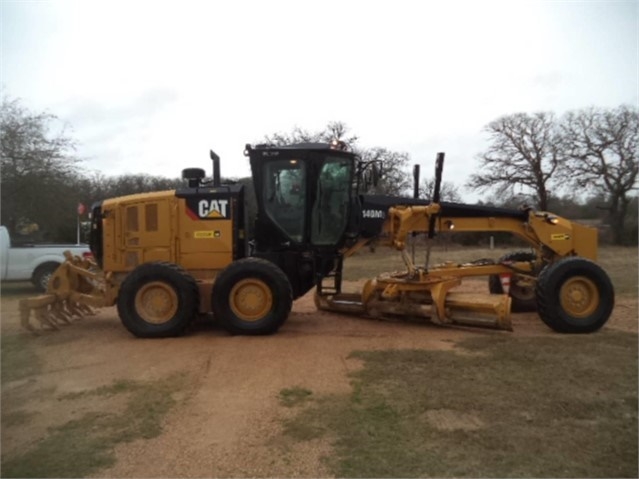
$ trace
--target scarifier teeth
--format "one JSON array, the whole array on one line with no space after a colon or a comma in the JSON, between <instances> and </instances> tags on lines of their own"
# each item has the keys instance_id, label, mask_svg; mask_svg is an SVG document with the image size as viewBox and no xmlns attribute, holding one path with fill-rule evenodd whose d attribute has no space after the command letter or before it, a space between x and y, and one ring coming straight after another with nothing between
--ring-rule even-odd
<instances>
[{"instance_id":1,"label":"scarifier teeth","mask_svg":"<svg viewBox=\"0 0 639 479\"><path fill-rule=\"evenodd\" d=\"M29 319L31 313L31 309L21 307L20 310L21 322L21 326L25 329L29 331L38 337L39 333L30 322Z\"/></svg>"},{"instance_id":2,"label":"scarifier teeth","mask_svg":"<svg viewBox=\"0 0 639 479\"><path fill-rule=\"evenodd\" d=\"M74 303L70 301L66 301L65 304L66 309L69 314L73 317L74 317L78 319L82 319L84 318L83 313L78 303Z\"/></svg>"},{"instance_id":3,"label":"scarifier teeth","mask_svg":"<svg viewBox=\"0 0 639 479\"><path fill-rule=\"evenodd\" d=\"M96 314L93 308L84 303L88 302L97 307L106 302L105 293L107 287L105 278L98 274L97 266L93 263L73 256L68 251L65 255L66 260L56 271L50 282L50 289L44 294L20 300L19 305L21 326L26 330L36 335L45 330L58 330L60 326L67 325L75 320Z\"/></svg>"},{"instance_id":4,"label":"scarifier teeth","mask_svg":"<svg viewBox=\"0 0 639 479\"><path fill-rule=\"evenodd\" d=\"M96 314L96 313L92 308L87 305L79 303L77 305L79 310L85 315L92 316Z\"/></svg>"},{"instance_id":5,"label":"scarifier teeth","mask_svg":"<svg viewBox=\"0 0 639 479\"><path fill-rule=\"evenodd\" d=\"M48 308L44 307L42 308L38 308L34 310L35 318L40 322L42 329L45 329L45 326L49 326L52 330L60 330L56 323L49 314Z\"/></svg>"},{"instance_id":6,"label":"scarifier teeth","mask_svg":"<svg viewBox=\"0 0 639 479\"><path fill-rule=\"evenodd\" d=\"M64 309L63 303L54 303L51 307L49 311L50 315L55 318L62 321L67 324L71 324L71 317Z\"/></svg>"},{"instance_id":7,"label":"scarifier teeth","mask_svg":"<svg viewBox=\"0 0 639 479\"><path fill-rule=\"evenodd\" d=\"M21 326L35 335L39 335L39 331L31 324L30 319L32 311L34 318L40 323L40 330L59 330L58 324L55 318L51 313L49 305L33 306L29 306L25 304L21 304L20 306Z\"/></svg>"},{"instance_id":8,"label":"scarifier teeth","mask_svg":"<svg viewBox=\"0 0 639 479\"><path fill-rule=\"evenodd\" d=\"M61 300L57 299L47 303L46 297L44 302L37 302L40 298L36 298L36 305L28 300L20 304L20 321L23 328L35 335L39 335L40 332L46 330L59 330L61 325L69 325L74 320L82 319L87 315L95 315L93 309L86 305L68 300ZM29 320L32 315L40 325L39 331Z\"/></svg>"}]
</instances>

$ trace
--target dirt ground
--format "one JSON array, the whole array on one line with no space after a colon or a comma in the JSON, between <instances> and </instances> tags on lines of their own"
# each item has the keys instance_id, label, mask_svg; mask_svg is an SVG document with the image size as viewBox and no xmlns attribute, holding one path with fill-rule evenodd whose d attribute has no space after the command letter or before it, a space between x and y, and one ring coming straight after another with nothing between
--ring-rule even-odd
<instances>
[{"instance_id":1,"label":"dirt ground","mask_svg":"<svg viewBox=\"0 0 639 479\"><path fill-rule=\"evenodd\" d=\"M398 348L453 349L459 340L476 335L513 335L518 337L556 334L543 325L535 314L513 314L514 333L481 329L444 328L431 325L357 318L315 311L311 293L295 302L290 318L276 335L265 337L233 337L203 318L184 337L158 340L144 340L133 337L120 323L114 308L103 309L98 315L76 322L60 331L29 338L43 363L41 374L5 384L2 391L2 413L15 409L34 412L28 423L17 427L2 427L3 456L25 450L47 434L47 428L81 416L87 411L76 402L56 400L64 394L94 389L123 379L138 380L162 379L174 373L188 373L190 381L178 405L165 417L162 435L153 439L121 444L116 449L117 462L113 467L102 470L93 477L171 477L324 476L328 474L319 458L331 450L329 444L313 441L298 444L282 442L280 438L282 420L295 411L280 405L278 394L283 388L302 387L318 394L349 391L349 372L359 367L358 361L348 358L351 351ZM637 299L618 299L612 318L605 327L637 332ZM20 331L16 300L5 296L2 300L1 328L3 333ZM87 408L102 399L92 396L85 399ZM483 292L485 282L473 287Z\"/></svg>"}]
</instances>

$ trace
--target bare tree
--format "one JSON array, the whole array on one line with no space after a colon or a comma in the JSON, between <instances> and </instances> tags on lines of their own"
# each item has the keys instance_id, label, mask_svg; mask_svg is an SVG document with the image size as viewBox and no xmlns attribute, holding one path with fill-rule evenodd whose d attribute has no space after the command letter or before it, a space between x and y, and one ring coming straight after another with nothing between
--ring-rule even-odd
<instances>
[{"instance_id":1,"label":"bare tree","mask_svg":"<svg viewBox=\"0 0 639 479\"><path fill-rule=\"evenodd\" d=\"M382 147L375 147L356 151L364 163L374 163L377 171L379 180L376 185L363 185L368 186L363 193L369 193L391 195L401 195L411 188L411 179L406 170L410 161L410 157L408 153L402 152L395 152Z\"/></svg>"},{"instance_id":2,"label":"bare tree","mask_svg":"<svg viewBox=\"0 0 639 479\"><path fill-rule=\"evenodd\" d=\"M23 107L19 100L3 97L0 113L1 214L3 223L13 232L17 232L25 224L37 224L43 239L60 240L70 240L74 236L76 207L79 195L75 187L80 174L77 168L79 160L74 156L75 144L64 127L59 125L55 116L48 113L34 113Z\"/></svg>"},{"instance_id":3,"label":"bare tree","mask_svg":"<svg viewBox=\"0 0 639 479\"><path fill-rule=\"evenodd\" d=\"M458 187L453 183L442 181L440 189L440 197L441 201L456 202L462 202L462 198ZM430 200L432 199L434 192L435 182L434 178L422 180L419 189L420 197Z\"/></svg>"},{"instance_id":4,"label":"bare tree","mask_svg":"<svg viewBox=\"0 0 639 479\"><path fill-rule=\"evenodd\" d=\"M291 132L282 132L269 135L265 135L265 143L272 145L289 145L299 143L308 143L319 142L328 143L335 139L343 141L353 149L358 139L357 135L349 135L349 128L344 122L334 121L328 123L324 129L313 132L303 129L298 126L294 127Z\"/></svg>"},{"instance_id":5,"label":"bare tree","mask_svg":"<svg viewBox=\"0 0 639 479\"><path fill-rule=\"evenodd\" d=\"M324 129L312 133L297 126L290 132L282 132L264 136L266 143L273 145L287 145L299 143L306 143L319 142L328 143L334 139L343 141L366 163L375 163L379 180L377 185L369 184L360 184L363 193L370 193L394 195L399 195L405 192L410 186L410 179L405 170L410 160L408 153L396 152L381 147L363 148L357 146L358 137L350 132L349 127L340 121L329 122Z\"/></svg>"},{"instance_id":6,"label":"bare tree","mask_svg":"<svg viewBox=\"0 0 639 479\"><path fill-rule=\"evenodd\" d=\"M499 194L513 193L518 185L530 188L533 192L539 209L547 210L550 188L555 186L565 162L560 131L553 113L540 112L531 115L523 113L504 116L488 124L485 129L490 136L490 145L487 151L479 155L480 171L472 175L467 185L471 188L481 190L495 188Z\"/></svg>"},{"instance_id":7,"label":"bare tree","mask_svg":"<svg viewBox=\"0 0 639 479\"><path fill-rule=\"evenodd\" d=\"M563 131L570 158L571 183L577 187L590 189L604 194L607 200L607 208L614 242L619 245L623 239L628 207L633 198L631 191L636 188L639 169L638 159L639 137L639 110L635 107L621 106L614 109L591 108L567 113L563 126Z\"/></svg>"}]
</instances>

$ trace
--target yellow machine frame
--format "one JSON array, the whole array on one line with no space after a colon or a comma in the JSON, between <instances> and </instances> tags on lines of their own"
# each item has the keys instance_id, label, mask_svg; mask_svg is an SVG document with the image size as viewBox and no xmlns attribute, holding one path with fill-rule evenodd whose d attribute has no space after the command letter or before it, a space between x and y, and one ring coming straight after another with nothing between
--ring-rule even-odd
<instances>
[{"instance_id":1,"label":"yellow machine frame","mask_svg":"<svg viewBox=\"0 0 639 479\"><path fill-rule=\"evenodd\" d=\"M389 246L401 252L406 268L405 273L385 274L367 282L360 294L315 295L316 306L321 309L373 316L388 315L414 316L425 317L438 324L454 323L511 330L511 299L506 295L452 293L452 289L462 284L462 278L516 273L516 280L534 286L536 279L532 272L541 270L542 266L568 256L577 256L595 261L597 256L597 233L596 229L574 223L546 212L535 212L529 209L527 221L501 217L454 217L440 216L442 209L440 203L421 206L396 206L389 209L382 235ZM458 264L450 262L427 268L417 268L406 249L407 239L413 232L428 233L432 218L436 218L435 229L439 231L470 232L509 232L529 243L536 252L536 263L522 262L507 265L499 264ZM345 252L345 256L350 256L365 245L368 241L362 240ZM590 303L594 298L585 300Z\"/></svg>"}]
</instances>

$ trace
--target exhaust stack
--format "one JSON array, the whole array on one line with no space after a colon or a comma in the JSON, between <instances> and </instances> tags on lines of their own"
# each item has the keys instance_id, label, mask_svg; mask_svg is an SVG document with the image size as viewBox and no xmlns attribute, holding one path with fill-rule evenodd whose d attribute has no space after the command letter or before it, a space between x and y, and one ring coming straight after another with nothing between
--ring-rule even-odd
<instances>
[{"instance_id":1,"label":"exhaust stack","mask_svg":"<svg viewBox=\"0 0 639 479\"><path fill-rule=\"evenodd\" d=\"M213 163L213 186L218 188L221 184L220 169L220 157L212 150L210 150L210 157Z\"/></svg>"}]
</instances>

